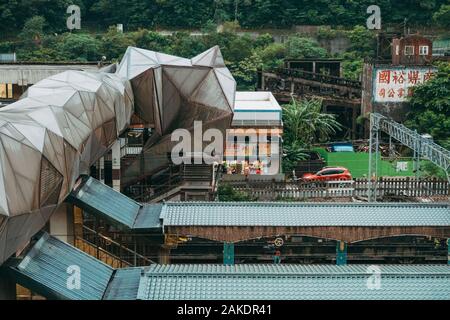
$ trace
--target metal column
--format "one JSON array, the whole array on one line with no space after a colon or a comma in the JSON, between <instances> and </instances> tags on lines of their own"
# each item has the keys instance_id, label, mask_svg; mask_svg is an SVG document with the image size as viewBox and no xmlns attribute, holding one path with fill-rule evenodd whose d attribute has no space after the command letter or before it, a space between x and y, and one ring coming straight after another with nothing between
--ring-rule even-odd
<instances>
[{"instance_id":1,"label":"metal column","mask_svg":"<svg viewBox=\"0 0 450 320\"><path fill-rule=\"evenodd\" d=\"M338 241L336 245L336 265L346 265L347 263L347 243L343 241Z\"/></svg>"},{"instance_id":2,"label":"metal column","mask_svg":"<svg viewBox=\"0 0 450 320\"><path fill-rule=\"evenodd\" d=\"M234 265L235 261L234 250L234 243L229 243L225 242L224 244L223 253L223 264L226 265Z\"/></svg>"},{"instance_id":3,"label":"metal column","mask_svg":"<svg viewBox=\"0 0 450 320\"><path fill-rule=\"evenodd\" d=\"M112 179L113 189L120 192L121 190L121 143L120 138L115 141L112 147Z\"/></svg>"},{"instance_id":4,"label":"metal column","mask_svg":"<svg viewBox=\"0 0 450 320\"><path fill-rule=\"evenodd\" d=\"M447 239L448 254L448 265L450 265L450 239Z\"/></svg>"},{"instance_id":5,"label":"metal column","mask_svg":"<svg viewBox=\"0 0 450 320\"><path fill-rule=\"evenodd\" d=\"M371 113L370 122L370 129L369 152L369 159L368 178L368 202L376 202L377 194L378 170L379 146L379 121Z\"/></svg>"}]
</instances>

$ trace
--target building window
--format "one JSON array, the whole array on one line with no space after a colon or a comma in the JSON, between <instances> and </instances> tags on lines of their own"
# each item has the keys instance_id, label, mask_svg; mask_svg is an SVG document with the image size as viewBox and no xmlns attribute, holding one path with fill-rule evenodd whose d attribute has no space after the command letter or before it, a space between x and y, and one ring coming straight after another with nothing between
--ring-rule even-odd
<instances>
[{"instance_id":1,"label":"building window","mask_svg":"<svg viewBox=\"0 0 450 320\"><path fill-rule=\"evenodd\" d=\"M414 55L414 46L405 46L404 53L406 55Z\"/></svg>"},{"instance_id":2,"label":"building window","mask_svg":"<svg viewBox=\"0 0 450 320\"><path fill-rule=\"evenodd\" d=\"M419 55L423 55L424 56L428 55L429 51L429 46L420 46L419 49Z\"/></svg>"},{"instance_id":3,"label":"building window","mask_svg":"<svg viewBox=\"0 0 450 320\"><path fill-rule=\"evenodd\" d=\"M12 85L13 84L0 84L0 98L5 99L11 99L13 98Z\"/></svg>"}]
</instances>

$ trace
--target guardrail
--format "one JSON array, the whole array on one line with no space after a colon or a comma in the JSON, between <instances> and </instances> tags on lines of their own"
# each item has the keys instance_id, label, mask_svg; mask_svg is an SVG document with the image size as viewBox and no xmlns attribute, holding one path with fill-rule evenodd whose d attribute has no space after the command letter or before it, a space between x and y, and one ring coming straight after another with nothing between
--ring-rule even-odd
<instances>
[{"instance_id":1,"label":"guardrail","mask_svg":"<svg viewBox=\"0 0 450 320\"><path fill-rule=\"evenodd\" d=\"M260 201L289 200L304 200L310 198L360 197L368 197L368 183L367 179L356 179L351 181L305 182L259 182L255 181L239 182L222 182L232 185L235 190L246 193ZM449 196L450 189L449 184L446 180L432 179L418 179L406 177L404 178L379 178L377 188L377 197L390 196L424 197L437 196Z\"/></svg>"},{"instance_id":2,"label":"guardrail","mask_svg":"<svg viewBox=\"0 0 450 320\"><path fill-rule=\"evenodd\" d=\"M277 68L277 69L272 70L266 72L277 73L275 74L291 77L314 81L336 85L350 87L358 89L362 88L362 83L359 81L338 77L324 74L316 73L311 72L298 69Z\"/></svg>"},{"instance_id":3,"label":"guardrail","mask_svg":"<svg viewBox=\"0 0 450 320\"><path fill-rule=\"evenodd\" d=\"M83 237L77 237L76 241L79 241L79 248L87 249L81 246L84 244L93 247L85 251L86 252L111 265L110 260L121 267L134 266L138 266L154 264L155 262L120 243L106 236L101 234L94 230L86 226L83 226Z\"/></svg>"}]
</instances>

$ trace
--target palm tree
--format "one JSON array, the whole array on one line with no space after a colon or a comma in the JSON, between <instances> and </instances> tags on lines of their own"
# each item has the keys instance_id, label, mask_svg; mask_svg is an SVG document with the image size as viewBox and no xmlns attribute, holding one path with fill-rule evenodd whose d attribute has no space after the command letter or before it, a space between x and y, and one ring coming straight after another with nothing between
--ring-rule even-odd
<instances>
[{"instance_id":1,"label":"palm tree","mask_svg":"<svg viewBox=\"0 0 450 320\"><path fill-rule=\"evenodd\" d=\"M338 131L342 129L342 125L336 121L336 115L322 112L322 99L307 99L298 101L293 98L292 99L291 103L283 106L284 137L284 141L289 144L300 143L304 148L309 149L313 143L325 141Z\"/></svg>"},{"instance_id":2,"label":"palm tree","mask_svg":"<svg viewBox=\"0 0 450 320\"><path fill-rule=\"evenodd\" d=\"M306 155L303 151L311 148L313 143L326 140L343 127L336 120L335 115L321 112L322 106L322 99L307 99L300 101L296 101L293 97L291 103L283 106L283 117L284 127L283 150L284 155L283 164L283 169L285 173L289 173L294 170L298 162L305 159Z\"/></svg>"}]
</instances>

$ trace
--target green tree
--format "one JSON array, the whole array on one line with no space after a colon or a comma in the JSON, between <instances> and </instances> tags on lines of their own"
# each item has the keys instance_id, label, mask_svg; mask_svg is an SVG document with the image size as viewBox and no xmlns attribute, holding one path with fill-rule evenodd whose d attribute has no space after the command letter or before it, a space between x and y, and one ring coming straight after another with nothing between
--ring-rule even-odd
<instances>
[{"instance_id":1,"label":"green tree","mask_svg":"<svg viewBox=\"0 0 450 320\"><path fill-rule=\"evenodd\" d=\"M89 34L65 33L67 34L62 35L60 42L57 45L57 49L60 54L64 57L66 61L99 61L101 57L101 42Z\"/></svg>"},{"instance_id":2,"label":"green tree","mask_svg":"<svg viewBox=\"0 0 450 320\"><path fill-rule=\"evenodd\" d=\"M342 69L343 77L355 80L359 80L363 67L365 58L370 58L375 56L375 49L376 45L375 40L375 33L362 26L357 26L345 33L350 41L350 46L349 50L341 55L342 61Z\"/></svg>"},{"instance_id":3,"label":"green tree","mask_svg":"<svg viewBox=\"0 0 450 320\"><path fill-rule=\"evenodd\" d=\"M28 48L33 47L37 47L41 45L42 38L44 37L44 28L46 24L45 18L41 16L34 16L27 20L20 34L19 33L19 38L22 42L23 46Z\"/></svg>"},{"instance_id":4,"label":"green tree","mask_svg":"<svg viewBox=\"0 0 450 320\"><path fill-rule=\"evenodd\" d=\"M450 63L442 63L438 65L438 71L437 75L425 83L415 87L413 96L409 99L410 108L405 125L412 129L416 130L420 133L428 133L433 137L434 141L446 148L450 150Z\"/></svg>"},{"instance_id":5,"label":"green tree","mask_svg":"<svg viewBox=\"0 0 450 320\"><path fill-rule=\"evenodd\" d=\"M203 42L202 42L200 37L191 36L186 32L175 32L170 38L171 45L170 46L169 53L179 56L184 57L190 58L195 56L206 50L207 48Z\"/></svg>"},{"instance_id":6,"label":"green tree","mask_svg":"<svg viewBox=\"0 0 450 320\"><path fill-rule=\"evenodd\" d=\"M167 52L169 49L171 43L170 38L159 34L159 33L145 29L139 29L138 31L133 33L133 38L135 43L137 47L150 50L161 52Z\"/></svg>"},{"instance_id":7,"label":"green tree","mask_svg":"<svg viewBox=\"0 0 450 320\"><path fill-rule=\"evenodd\" d=\"M262 63L260 59L257 55L253 55L247 58L246 58L241 61L234 63L230 64L229 67L237 83L238 90L255 90L256 86L256 79L258 67L261 66Z\"/></svg>"},{"instance_id":8,"label":"green tree","mask_svg":"<svg viewBox=\"0 0 450 320\"><path fill-rule=\"evenodd\" d=\"M304 152L305 148L301 141L293 141L288 143L286 141L283 145L283 156L282 167L284 173L290 175L291 173L296 167L299 161L305 160L307 156Z\"/></svg>"},{"instance_id":9,"label":"green tree","mask_svg":"<svg viewBox=\"0 0 450 320\"><path fill-rule=\"evenodd\" d=\"M107 60L120 60L128 47L131 46L135 46L135 43L132 37L132 34L127 34L119 32L116 27L110 27L107 33L102 36L101 41L102 52L104 56L106 56Z\"/></svg>"},{"instance_id":10,"label":"green tree","mask_svg":"<svg viewBox=\"0 0 450 320\"><path fill-rule=\"evenodd\" d=\"M434 21L439 25L443 27L450 27L450 4L445 4L447 5L442 5L438 11L434 13L433 18Z\"/></svg>"},{"instance_id":11,"label":"green tree","mask_svg":"<svg viewBox=\"0 0 450 320\"><path fill-rule=\"evenodd\" d=\"M336 116L332 114L322 112L322 99L306 99L298 101L293 98L291 102L283 106L284 140L289 144L300 141L302 146L308 149L315 143L325 141L342 128L342 127L336 119Z\"/></svg>"},{"instance_id":12,"label":"green tree","mask_svg":"<svg viewBox=\"0 0 450 320\"><path fill-rule=\"evenodd\" d=\"M376 35L373 31L369 30L364 26L358 25L348 32L347 31L347 35L351 43L350 51L358 53L362 57L375 57L376 39Z\"/></svg>"},{"instance_id":13,"label":"green tree","mask_svg":"<svg viewBox=\"0 0 450 320\"><path fill-rule=\"evenodd\" d=\"M324 58L328 55L327 51L318 44L314 39L297 36L290 36L286 44L286 57L291 59L308 58Z\"/></svg>"},{"instance_id":14,"label":"green tree","mask_svg":"<svg viewBox=\"0 0 450 320\"><path fill-rule=\"evenodd\" d=\"M248 36L237 36L232 39L224 50L224 54L227 60L234 62L241 61L251 56L252 55L253 43L252 39Z\"/></svg>"},{"instance_id":15,"label":"green tree","mask_svg":"<svg viewBox=\"0 0 450 320\"><path fill-rule=\"evenodd\" d=\"M283 44L277 43L272 43L264 47L256 47L254 54L258 57L261 62L261 67L266 70L277 68L282 66L283 64L286 53L286 48Z\"/></svg>"},{"instance_id":16,"label":"green tree","mask_svg":"<svg viewBox=\"0 0 450 320\"><path fill-rule=\"evenodd\" d=\"M289 173L294 169L298 161L304 159L305 155L302 151L310 149L313 143L325 141L343 127L336 121L335 115L322 112L322 99L314 99L298 101L293 98L291 103L283 106L283 121L284 125L283 144L283 151L284 155L283 162L283 168L284 172Z\"/></svg>"}]
</instances>

